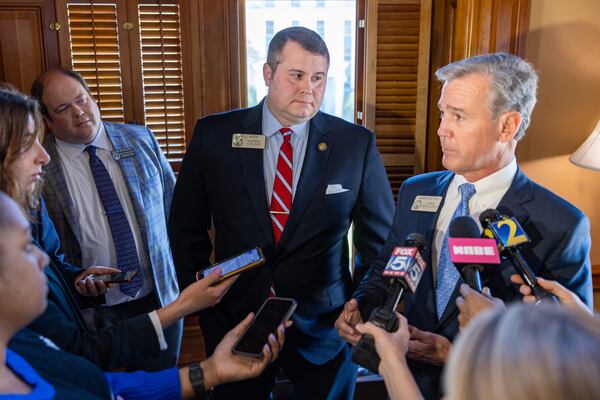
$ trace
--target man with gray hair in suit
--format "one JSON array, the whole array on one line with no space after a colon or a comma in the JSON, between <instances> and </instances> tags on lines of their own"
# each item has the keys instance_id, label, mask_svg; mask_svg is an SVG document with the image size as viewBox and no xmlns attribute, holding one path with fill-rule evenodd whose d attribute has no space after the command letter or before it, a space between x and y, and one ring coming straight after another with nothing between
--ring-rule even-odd
<instances>
[{"instance_id":1,"label":"man with gray hair in suit","mask_svg":"<svg viewBox=\"0 0 600 400\"><path fill-rule=\"evenodd\" d=\"M517 222L530 237L530 242L520 251L535 275L558 281L574 293L588 306L592 307L592 285L589 253L591 244L588 218L574 206L528 178L518 165L515 153L518 143L524 136L535 105L538 77L532 65L517 56L505 53L493 53L472 57L451 63L439 69L435 74L442 86L438 107L441 121L437 132L442 150L442 162L447 171L438 171L414 176L405 181L399 191L394 222L386 243L336 322L339 334L351 343L357 343L361 335L354 327L357 323L368 318L372 309L384 303L390 281L381 275L395 246L399 246L407 235L414 232L424 235L429 243L422 256L429 267L424 271L416 291L404 296L404 315L411 326L407 355L410 367L425 399L441 398L440 376L459 326L457 300L462 280L450 257L449 233L452 219L469 216L476 220L488 209L494 209L510 218L504 226L517 232ZM509 278L517 271L509 259L503 259L500 264L481 271L481 280L494 296L506 301L520 300L521 295ZM425 196L433 200L429 209L415 208L416 201Z\"/></svg>"}]
</instances>

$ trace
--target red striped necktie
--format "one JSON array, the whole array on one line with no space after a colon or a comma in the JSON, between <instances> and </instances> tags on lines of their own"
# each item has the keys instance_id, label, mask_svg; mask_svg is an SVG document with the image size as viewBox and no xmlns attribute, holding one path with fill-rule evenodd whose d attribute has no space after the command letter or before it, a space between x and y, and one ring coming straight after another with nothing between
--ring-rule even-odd
<instances>
[{"instance_id":1,"label":"red striped necktie","mask_svg":"<svg viewBox=\"0 0 600 400\"><path fill-rule=\"evenodd\" d=\"M281 237L291 209L292 203L293 156L293 150L291 142L292 129L288 128L281 128L279 131L283 136L284 141L280 148L277 164L270 207L270 216L276 245Z\"/></svg>"}]
</instances>

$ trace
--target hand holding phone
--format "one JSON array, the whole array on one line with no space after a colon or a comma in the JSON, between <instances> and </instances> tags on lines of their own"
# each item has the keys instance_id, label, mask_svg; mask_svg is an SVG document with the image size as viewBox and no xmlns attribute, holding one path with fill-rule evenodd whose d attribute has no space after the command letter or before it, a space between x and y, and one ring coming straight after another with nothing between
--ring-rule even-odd
<instances>
[{"instance_id":1,"label":"hand holding phone","mask_svg":"<svg viewBox=\"0 0 600 400\"><path fill-rule=\"evenodd\" d=\"M253 314L250 314L234 328L225 335L207 361L206 365L214 370L205 370L205 376L208 376L210 380L205 380L206 385L210 387L225 383L243 380L255 377L261 374L267 366L267 365L276 360L284 344L285 338L285 329L281 325L268 339L268 344L263 345L263 357L259 358L240 356L233 353L232 350L233 345L237 342L252 321ZM290 320L286 325L291 324Z\"/></svg>"},{"instance_id":2,"label":"hand holding phone","mask_svg":"<svg viewBox=\"0 0 600 400\"><path fill-rule=\"evenodd\" d=\"M76 291L81 295L94 297L105 293L107 289L107 286L104 281L90 279L89 276L93 274L100 275L117 273L122 272L115 268L103 266L91 266L82 271L75 279L74 283Z\"/></svg>"},{"instance_id":3,"label":"hand holding phone","mask_svg":"<svg viewBox=\"0 0 600 400\"><path fill-rule=\"evenodd\" d=\"M218 304L225 295L231 286L235 283L237 276L231 278L218 283L217 282L220 278L220 270L217 269L208 274L203 278L194 282L182 290L177 299L166 307L177 309L178 318L182 318L185 316Z\"/></svg>"},{"instance_id":4,"label":"hand holding phone","mask_svg":"<svg viewBox=\"0 0 600 400\"><path fill-rule=\"evenodd\" d=\"M221 277L214 284L218 283L228 278L239 274L243 272L261 265L266 261L264 255L259 247L256 247L245 252L214 264L207 268L197 274L197 279L199 279L206 276L217 268L221 268Z\"/></svg>"},{"instance_id":5,"label":"hand holding phone","mask_svg":"<svg viewBox=\"0 0 600 400\"><path fill-rule=\"evenodd\" d=\"M271 297L265 301L253 319L251 323L246 329L243 334L232 349L232 353L257 358L261 358L263 354L263 347L267 342L270 334L276 332L279 325L284 324L292 315L297 305L295 299L276 297Z\"/></svg>"},{"instance_id":6,"label":"hand holding phone","mask_svg":"<svg viewBox=\"0 0 600 400\"><path fill-rule=\"evenodd\" d=\"M102 281L106 284L128 283L137 275L138 271L128 271L124 272L119 272L103 274L91 274L86 277L93 281Z\"/></svg>"}]
</instances>

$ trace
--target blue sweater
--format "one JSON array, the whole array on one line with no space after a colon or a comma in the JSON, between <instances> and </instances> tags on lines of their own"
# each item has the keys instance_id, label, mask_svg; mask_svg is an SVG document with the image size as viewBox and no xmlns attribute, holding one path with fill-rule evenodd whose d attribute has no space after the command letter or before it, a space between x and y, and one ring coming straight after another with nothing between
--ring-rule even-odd
<instances>
[{"instance_id":1,"label":"blue sweater","mask_svg":"<svg viewBox=\"0 0 600 400\"><path fill-rule=\"evenodd\" d=\"M32 388L31 394L26 395L0 394L0 398L7 400L26 399L47 400L55 398L55 389L49 384L22 358L20 356L9 349L6 349L6 363L8 368Z\"/></svg>"},{"instance_id":2,"label":"blue sweater","mask_svg":"<svg viewBox=\"0 0 600 400\"><path fill-rule=\"evenodd\" d=\"M156 372L146 372L140 371L131 373L117 372L103 372L90 362L80 357L63 351L48 344L47 340L28 330L21 330L12 339L7 350L7 366L32 387L32 392L27 396L4 395L0 394L0 399L40 400L51 399L112 399L119 395L128 400L146 399L150 398L159 400L180 399L182 396L178 370L174 368Z\"/></svg>"}]
</instances>

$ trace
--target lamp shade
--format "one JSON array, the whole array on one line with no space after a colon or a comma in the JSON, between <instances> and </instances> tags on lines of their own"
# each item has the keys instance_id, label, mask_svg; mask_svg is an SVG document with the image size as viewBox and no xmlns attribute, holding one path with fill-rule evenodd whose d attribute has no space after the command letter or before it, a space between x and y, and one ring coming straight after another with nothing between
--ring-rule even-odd
<instances>
[{"instance_id":1,"label":"lamp shade","mask_svg":"<svg viewBox=\"0 0 600 400\"><path fill-rule=\"evenodd\" d=\"M589 169L600 171L600 120L595 128L586 140L569 158L572 163L578 166Z\"/></svg>"}]
</instances>

